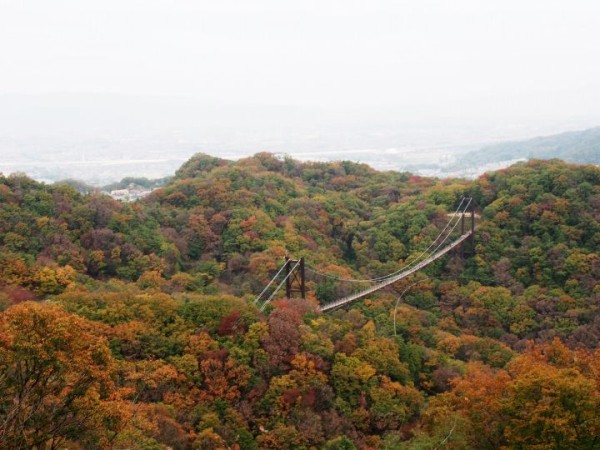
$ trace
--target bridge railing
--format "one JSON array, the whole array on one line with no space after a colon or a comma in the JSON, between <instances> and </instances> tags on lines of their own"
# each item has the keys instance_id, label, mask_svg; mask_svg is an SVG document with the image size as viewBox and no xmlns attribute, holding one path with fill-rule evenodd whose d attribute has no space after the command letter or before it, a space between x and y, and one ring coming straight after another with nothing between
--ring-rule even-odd
<instances>
[{"instance_id":1,"label":"bridge railing","mask_svg":"<svg viewBox=\"0 0 600 450\"><path fill-rule=\"evenodd\" d=\"M366 296L398 281L414 273L430 264L434 261L443 256L451 250L459 245L472 235L472 231L470 230L461 235L458 239L442 249L438 251L409 269L385 280L378 284L330 303L320 306L319 310L323 313L350 303Z\"/></svg>"}]
</instances>

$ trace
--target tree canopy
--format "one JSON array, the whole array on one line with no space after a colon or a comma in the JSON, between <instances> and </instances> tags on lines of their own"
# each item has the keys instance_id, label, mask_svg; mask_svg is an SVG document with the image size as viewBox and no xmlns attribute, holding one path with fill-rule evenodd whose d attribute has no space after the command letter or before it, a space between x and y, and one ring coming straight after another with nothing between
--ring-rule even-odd
<instances>
[{"instance_id":1,"label":"tree canopy","mask_svg":"<svg viewBox=\"0 0 600 450\"><path fill-rule=\"evenodd\" d=\"M363 164L348 162L302 162L263 153L234 162L199 154L183 165L174 178L142 200L124 204L96 192L83 194L67 184L45 185L18 174L0 178L0 448L343 449L366 448L488 448L591 449L600 447L600 364L600 168L557 161L531 161L472 180L423 178L406 173L376 171ZM395 271L421 254L446 224L464 195L475 198L479 215L473 256L454 252L428 267L425 271L333 314L318 314L317 304L351 292L357 285L337 280L375 278ZM314 271L307 277L308 299L285 299L281 292L262 313L253 301L287 256L304 257Z\"/></svg>"}]
</instances>

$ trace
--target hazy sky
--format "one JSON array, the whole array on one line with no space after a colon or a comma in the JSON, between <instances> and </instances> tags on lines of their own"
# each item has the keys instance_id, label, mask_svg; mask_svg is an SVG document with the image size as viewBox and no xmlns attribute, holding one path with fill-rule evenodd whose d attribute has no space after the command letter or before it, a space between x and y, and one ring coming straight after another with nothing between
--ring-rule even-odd
<instances>
[{"instance_id":1,"label":"hazy sky","mask_svg":"<svg viewBox=\"0 0 600 450\"><path fill-rule=\"evenodd\" d=\"M569 114L600 115L600 5L599 1L457 0L432 1L332 0L208 0L0 0L0 93L90 92L193 97L226 104L264 104L332 107L386 107L406 109L425 116L439 114L535 115L558 109Z\"/></svg>"}]
</instances>

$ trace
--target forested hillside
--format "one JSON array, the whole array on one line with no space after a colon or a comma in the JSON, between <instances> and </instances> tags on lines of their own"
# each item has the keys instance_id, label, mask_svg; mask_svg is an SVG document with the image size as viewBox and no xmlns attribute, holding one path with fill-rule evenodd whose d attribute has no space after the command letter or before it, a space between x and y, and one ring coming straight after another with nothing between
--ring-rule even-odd
<instances>
[{"instance_id":1,"label":"forested hillside","mask_svg":"<svg viewBox=\"0 0 600 450\"><path fill-rule=\"evenodd\" d=\"M469 181L424 178L405 173L375 171L366 165L349 162L305 163L263 153L234 162L199 154L182 166L166 186L135 203L121 203L97 193L82 195L68 185L43 185L21 175L0 176L0 371L0 448L289 449L417 448L482 449L515 448L600 449L600 168L553 161L531 161ZM287 256L302 257L315 269L342 278L376 278L397 270L420 254L440 232L464 195L475 199L479 214L474 253L454 251L420 273L343 310L321 315L315 306L356 288L329 278L310 277L308 299L278 299L262 313L252 302ZM396 300L406 288L395 313Z\"/></svg>"}]
</instances>

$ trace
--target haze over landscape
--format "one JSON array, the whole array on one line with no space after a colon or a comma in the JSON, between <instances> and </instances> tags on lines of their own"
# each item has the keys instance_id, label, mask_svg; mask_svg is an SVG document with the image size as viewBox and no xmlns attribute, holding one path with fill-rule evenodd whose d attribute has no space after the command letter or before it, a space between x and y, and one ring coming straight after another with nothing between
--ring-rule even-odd
<instances>
[{"instance_id":1,"label":"haze over landscape","mask_svg":"<svg viewBox=\"0 0 600 450\"><path fill-rule=\"evenodd\" d=\"M180 164L197 151L234 159L261 151L289 154L300 159L364 161L380 169L408 170L441 176L462 154L495 143L600 126L600 68L596 44L600 39L595 19L600 11L595 2L489 2L486 6L472 0L453 2L307 2L291 5L265 0L246 5L238 1L170 3L158 0L144 2L110 0L91 4L62 0L58 2L1 2L0 29L0 172L23 171L48 182L75 177L94 184L105 184L129 175L160 177L172 174ZM472 170L451 170L452 175L473 175Z\"/></svg>"}]
</instances>

